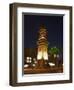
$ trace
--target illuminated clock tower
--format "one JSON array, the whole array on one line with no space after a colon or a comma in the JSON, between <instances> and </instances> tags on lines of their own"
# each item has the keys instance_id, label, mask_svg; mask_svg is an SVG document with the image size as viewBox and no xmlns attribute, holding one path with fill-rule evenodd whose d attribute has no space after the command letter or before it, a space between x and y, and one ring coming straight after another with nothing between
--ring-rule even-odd
<instances>
[{"instance_id":1,"label":"illuminated clock tower","mask_svg":"<svg viewBox=\"0 0 74 90\"><path fill-rule=\"evenodd\" d=\"M38 40L37 43L38 50L37 51L37 55L38 67L43 68L45 65L45 63L48 59L48 46L47 35L47 31L44 25L41 25L40 27Z\"/></svg>"}]
</instances>

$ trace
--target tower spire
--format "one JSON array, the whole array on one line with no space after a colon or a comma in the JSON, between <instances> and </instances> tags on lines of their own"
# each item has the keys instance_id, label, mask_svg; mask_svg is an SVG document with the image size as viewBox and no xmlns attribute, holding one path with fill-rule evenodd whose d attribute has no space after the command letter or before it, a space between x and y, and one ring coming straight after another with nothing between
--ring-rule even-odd
<instances>
[{"instance_id":1,"label":"tower spire","mask_svg":"<svg viewBox=\"0 0 74 90\"><path fill-rule=\"evenodd\" d=\"M37 56L37 60L41 62L42 63L43 61L48 60L48 46L47 35L47 31L44 25L41 25L39 31L39 37L37 43L38 49ZM43 64L41 64L41 65L42 65Z\"/></svg>"}]
</instances>

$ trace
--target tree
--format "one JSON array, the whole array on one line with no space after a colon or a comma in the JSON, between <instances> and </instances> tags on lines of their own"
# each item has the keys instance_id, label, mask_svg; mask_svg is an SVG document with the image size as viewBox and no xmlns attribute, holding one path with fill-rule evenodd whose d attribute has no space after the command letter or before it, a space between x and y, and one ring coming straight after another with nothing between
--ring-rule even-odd
<instances>
[{"instance_id":1,"label":"tree","mask_svg":"<svg viewBox=\"0 0 74 90\"><path fill-rule=\"evenodd\" d=\"M59 49L57 47L53 47L51 48L50 48L48 52L52 55L57 54L55 55L59 54Z\"/></svg>"},{"instance_id":2,"label":"tree","mask_svg":"<svg viewBox=\"0 0 74 90\"><path fill-rule=\"evenodd\" d=\"M51 62L55 63L56 66L58 66L59 60L59 56L60 52L59 48L55 47L53 47L49 49L50 58Z\"/></svg>"}]
</instances>

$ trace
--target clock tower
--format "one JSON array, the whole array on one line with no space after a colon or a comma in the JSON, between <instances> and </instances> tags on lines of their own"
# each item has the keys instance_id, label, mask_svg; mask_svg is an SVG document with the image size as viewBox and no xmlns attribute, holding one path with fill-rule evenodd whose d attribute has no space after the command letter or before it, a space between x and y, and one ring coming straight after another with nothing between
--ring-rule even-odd
<instances>
[{"instance_id":1,"label":"clock tower","mask_svg":"<svg viewBox=\"0 0 74 90\"><path fill-rule=\"evenodd\" d=\"M48 60L48 46L47 35L47 31L44 25L41 25L39 31L39 35L37 43L37 55L38 67L43 68Z\"/></svg>"}]
</instances>

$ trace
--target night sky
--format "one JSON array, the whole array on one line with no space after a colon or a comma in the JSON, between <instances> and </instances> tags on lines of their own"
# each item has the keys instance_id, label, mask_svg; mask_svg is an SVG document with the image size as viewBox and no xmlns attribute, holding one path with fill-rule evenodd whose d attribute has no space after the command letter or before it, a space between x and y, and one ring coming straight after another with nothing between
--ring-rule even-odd
<instances>
[{"instance_id":1,"label":"night sky","mask_svg":"<svg viewBox=\"0 0 74 90\"><path fill-rule=\"evenodd\" d=\"M38 32L41 24L44 24L48 32L48 34L47 39L49 43L49 47L54 47L55 46L62 49L63 47L63 16L55 16L51 15L49 16L43 15L45 16L41 15L25 15L24 13L24 27L23 25L24 29L24 48L33 48L37 47L37 43L36 43L38 39Z\"/></svg>"}]
</instances>

